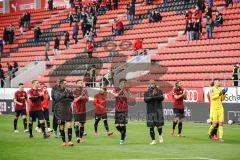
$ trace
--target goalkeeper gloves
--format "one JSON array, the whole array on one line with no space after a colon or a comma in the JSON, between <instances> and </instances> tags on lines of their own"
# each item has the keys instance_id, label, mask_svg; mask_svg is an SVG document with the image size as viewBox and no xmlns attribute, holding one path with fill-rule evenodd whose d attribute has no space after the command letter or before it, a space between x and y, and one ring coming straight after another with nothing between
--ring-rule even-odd
<instances>
[{"instance_id":1,"label":"goalkeeper gloves","mask_svg":"<svg viewBox=\"0 0 240 160\"><path fill-rule=\"evenodd\" d=\"M220 94L221 95L225 95L228 90L228 88L226 87L223 89L222 90Z\"/></svg>"}]
</instances>

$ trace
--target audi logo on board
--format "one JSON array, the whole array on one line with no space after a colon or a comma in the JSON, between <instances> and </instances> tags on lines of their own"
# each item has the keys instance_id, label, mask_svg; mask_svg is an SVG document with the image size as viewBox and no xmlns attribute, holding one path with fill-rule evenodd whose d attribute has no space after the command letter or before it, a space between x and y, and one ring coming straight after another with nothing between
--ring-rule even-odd
<instances>
[{"instance_id":1,"label":"audi logo on board","mask_svg":"<svg viewBox=\"0 0 240 160\"><path fill-rule=\"evenodd\" d=\"M198 102L198 95L199 97L198 92L197 90L185 90L186 92L186 100L183 101L186 102Z\"/></svg>"}]
</instances>

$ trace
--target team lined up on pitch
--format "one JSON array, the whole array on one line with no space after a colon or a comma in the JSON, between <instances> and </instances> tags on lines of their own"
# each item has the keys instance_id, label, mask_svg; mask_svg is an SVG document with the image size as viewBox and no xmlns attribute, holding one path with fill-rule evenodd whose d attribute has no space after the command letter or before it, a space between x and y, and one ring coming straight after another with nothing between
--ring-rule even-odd
<instances>
[{"instance_id":1,"label":"team lined up on pitch","mask_svg":"<svg viewBox=\"0 0 240 160\"><path fill-rule=\"evenodd\" d=\"M41 86L37 80L32 80L32 88L27 92L25 92L22 83L19 84L19 89L15 92L14 99L16 116L14 120L14 132L18 133L17 126L17 122L20 115L22 116L24 127L24 132L29 132L29 137L33 139L33 122L38 121L38 128L43 134L44 139L50 137L50 132L54 132L54 137L58 137L58 127L63 142L62 146L73 146L72 139L72 126L74 126L77 143L84 143L83 139L86 120L86 104L89 100L88 92L85 88L85 83L81 80L76 81L76 89L72 90L68 89L66 80L60 79L52 89L51 93L53 117L53 129L50 128L49 107L48 109L50 97L47 88L43 83ZM119 87L115 87L114 91L110 91L105 87L101 87L99 93L96 94L93 101L95 117L94 128L94 135L99 136L98 127L99 121L103 120L107 135L110 136L114 133L109 128L107 119L107 93L109 92L115 97L115 125L117 130L120 134L120 144L124 144L126 136L128 119L128 104L132 96L127 86L127 79L119 79ZM156 144L155 133L154 129L157 128L159 139L159 143L163 143L163 138L162 134L163 130L164 122L163 108L162 103L164 99L164 95L160 88L156 84L154 80L150 80L147 90L144 94L144 101L146 104L147 118L147 127L149 127L149 133L152 140L151 145ZM221 89L219 88L221 84L219 79L214 79L211 84L212 87L209 93L210 107L210 115L211 125L209 129L209 136L210 140L218 140L223 143L223 129L224 115L222 102L227 91L227 88ZM184 99L186 99L186 92L182 87L181 81L177 81L172 91L173 103L173 109L175 116L170 134L173 135L177 125L178 127L177 137L185 137L182 133L184 113ZM26 103L28 103L29 117L29 122L27 123ZM68 141L65 137L65 128L67 128L67 133ZM219 130L219 138L217 135L217 130ZM47 125L47 130L45 126L45 121Z\"/></svg>"}]
</instances>

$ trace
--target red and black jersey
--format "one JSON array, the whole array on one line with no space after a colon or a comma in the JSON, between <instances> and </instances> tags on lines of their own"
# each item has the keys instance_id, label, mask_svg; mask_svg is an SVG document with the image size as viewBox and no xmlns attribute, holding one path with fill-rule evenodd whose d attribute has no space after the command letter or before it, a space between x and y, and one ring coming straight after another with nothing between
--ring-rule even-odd
<instances>
[{"instance_id":1,"label":"red and black jersey","mask_svg":"<svg viewBox=\"0 0 240 160\"><path fill-rule=\"evenodd\" d=\"M29 101L28 100L29 107L29 111L35 111L42 110L42 108L41 104L43 100L43 96L40 96L40 92L43 90L39 89L31 89L28 91Z\"/></svg>"},{"instance_id":2,"label":"red and black jersey","mask_svg":"<svg viewBox=\"0 0 240 160\"><path fill-rule=\"evenodd\" d=\"M43 100L41 103L42 108L47 109L49 108L49 103L50 97L48 91L44 91Z\"/></svg>"},{"instance_id":3,"label":"red and black jersey","mask_svg":"<svg viewBox=\"0 0 240 160\"><path fill-rule=\"evenodd\" d=\"M120 88L116 88L115 90L115 94L116 93L118 94L119 92L119 96L117 98L116 96L115 111L118 112L127 112L128 110L128 102L127 95L125 95L125 93L121 91L121 90ZM128 89L125 89L125 92L129 92Z\"/></svg>"},{"instance_id":4,"label":"red and black jersey","mask_svg":"<svg viewBox=\"0 0 240 160\"><path fill-rule=\"evenodd\" d=\"M99 93L95 95L94 98L94 103L93 101L94 106L94 110L95 114L100 115L102 115L106 113L107 111L106 105L107 95L106 93Z\"/></svg>"},{"instance_id":5,"label":"red and black jersey","mask_svg":"<svg viewBox=\"0 0 240 160\"><path fill-rule=\"evenodd\" d=\"M24 105L20 105L16 103L15 106L15 111L19 110L23 110L27 108L26 107L27 93L24 91L16 91L14 95L14 99L18 102L23 104Z\"/></svg>"},{"instance_id":6,"label":"red and black jersey","mask_svg":"<svg viewBox=\"0 0 240 160\"><path fill-rule=\"evenodd\" d=\"M184 109L184 105L183 100L184 102L184 97L182 97L178 99L175 98L174 95L179 95L183 94L184 90L185 89L179 88L173 88L172 94L173 100L173 108L182 109Z\"/></svg>"},{"instance_id":7,"label":"red and black jersey","mask_svg":"<svg viewBox=\"0 0 240 160\"><path fill-rule=\"evenodd\" d=\"M83 113L86 112L86 102L87 102L89 98L88 95L87 90L83 89L75 89L73 92L74 99L73 104L73 113L75 114L79 113ZM82 98L81 98L78 100L77 100L79 96L82 96Z\"/></svg>"}]
</instances>

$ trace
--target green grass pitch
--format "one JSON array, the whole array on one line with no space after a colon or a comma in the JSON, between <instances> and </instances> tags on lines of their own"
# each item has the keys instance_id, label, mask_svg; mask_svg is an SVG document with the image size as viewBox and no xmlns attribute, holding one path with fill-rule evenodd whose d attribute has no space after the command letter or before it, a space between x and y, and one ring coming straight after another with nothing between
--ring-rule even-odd
<instances>
[{"instance_id":1,"label":"green grass pitch","mask_svg":"<svg viewBox=\"0 0 240 160\"><path fill-rule=\"evenodd\" d=\"M240 129L239 125L225 125L224 132L224 138L225 142L221 143L217 142L212 142L207 139L207 132L209 125L205 124L193 123L188 122L184 123L184 133L187 137L183 138L173 137L169 135L171 124L170 122L166 122L163 130L164 142L163 144L158 144L153 146L148 144L151 142L149 134L149 130L144 122L129 122L127 129L127 137L124 145L119 145L119 135L116 130L112 121L110 121L110 128L115 134L110 137L106 137L102 121L99 126L100 137L93 137L93 121L88 121L85 128L88 135L85 138L84 144L76 144L75 138L75 134L73 134L73 141L75 145L74 147L65 147L61 146L61 138L52 138L44 140L41 134L34 132L34 139L29 139L28 134L23 133L22 120L19 118L18 125L19 133L13 133L13 115L0 115L0 160L78 160L152 160L213 160L240 160Z\"/></svg>"}]
</instances>

